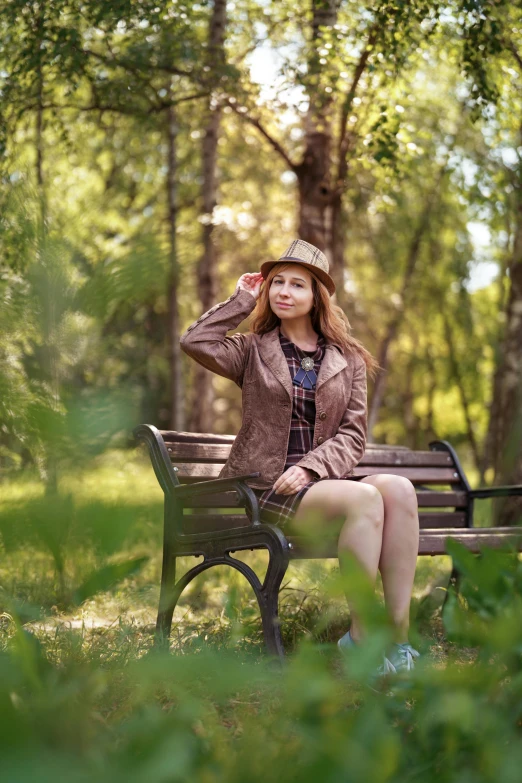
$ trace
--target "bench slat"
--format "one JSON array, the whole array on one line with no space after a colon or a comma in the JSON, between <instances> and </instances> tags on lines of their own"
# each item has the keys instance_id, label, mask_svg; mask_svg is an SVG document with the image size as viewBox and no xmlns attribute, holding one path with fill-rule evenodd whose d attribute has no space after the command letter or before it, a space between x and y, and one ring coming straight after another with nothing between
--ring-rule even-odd
<instances>
[{"instance_id":1,"label":"bench slat","mask_svg":"<svg viewBox=\"0 0 522 783\"><path fill-rule=\"evenodd\" d=\"M458 532L453 530L432 532L424 531L419 540L419 555L425 555L446 554L446 539L450 537L460 542L473 553L479 553L481 548L485 546L497 548L503 546L512 546L520 550L521 537L520 533L514 533L512 529L508 532L501 532L501 528L488 528L483 530L471 529L466 529Z\"/></svg>"},{"instance_id":2,"label":"bench slat","mask_svg":"<svg viewBox=\"0 0 522 783\"><path fill-rule=\"evenodd\" d=\"M397 467L395 466L378 467L372 466L362 466L358 465L354 470L354 475L376 475L382 473L404 476L414 483L421 484L447 484L452 485L460 482L458 475L452 468Z\"/></svg>"},{"instance_id":3,"label":"bench slat","mask_svg":"<svg viewBox=\"0 0 522 783\"><path fill-rule=\"evenodd\" d=\"M478 552L482 546L491 546L512 545L520 548L522 537L522 528L463 528L459 530L455 529L455 524L449 526L437 528L432 527L421 529L419 543L419 555L446 554L445 540L451 537L462 543L473 552ZM226 515L188 515L184 517L184 533L199 533L245 527L250 524L245 514ZM333 558L337 557L337 545L335 541L327 542L322 550L316 549L311 553L307 548L306 538L289 535L288 540L292 545L292 558L298 558L315 559L324 557ZM451 523L451 515L447 515L446 521Z\"/></svg>"},{"instance_id":4,"label":"bench slat","mask_svg":"<svg viewBox=\"0 0 522 783\"><path fill-rule=\"evenodd\" d=\"M412 467L416 466L431 467L448 467L453 464L451 456L443 452L417 452L373 449L375 450L366 451L358 466L399 466ZM220 444L204 442L172 442L166 441L167 450L172 460L183 463L188 462L219 462L224 463L230 454L231 444Z\"/></svg>"},{"instance_id":5,"label":"bench slat","mask_svg":"<svg viewBox=\"0 0 522 783\"><path fill-rule=\"evenodd\" d=\"M206 495L192 498L186 502L186 506L192 508L211 508L215 509L228 508L244 507L243 504L238 501L237 493L233 491L232 492L228 492L210 495Z\"/></svg>"},{"instance_id":6,"label":"bench slat","mask_svg":"<svg viewBox=\"0 0 522 783\"><path fill-rule=\"evenodd\" d=\"M516 531L512 528L469 528L460 531L456 531L451 529L431 530L422 531L419 540L419 555L442 555L447 553L446 546L446 539L450 537L460 542L473 553L478 553L483 546L491 547L510 546L520 548L522 529ZM288 541L292 546L292 559L333 558L337 557L335 541L320 554L310 554L306 547L306 541L298 537L288 537Z\"/></svg>"},{"instance_id":7,"label":"bench slat","mask_svg":"<svg viewBox=\"0 0 522 783\"><path fill-rule=\"evenodd\" d=\"M187 463L185 464L175 464L178 469L178 478L183 483L192 483L207 478L209 479L218 477L223 466L219 464Z\"/></svg>"},{"instance_id":8,"label":"bench slat","mask_svg":"<svg viewBox=\"0 0 522 783\"><path fill-rule=\"evenodd\" d=\"M419 512L419 522L421 530L425 529L446 528L453 527L458 528L462 528L466 526L466 516L465 512L460 511L456 512Z\"/></svg>"},{"instance_id":9,"label":"bench slat","mask_svg":"<svg viewBox=\"0 0 522 783\"><path fill-rule=\"evenodd\" d=\"M235 436L226 434L220 435L209 433L198 433L178 431L160 431L165 443L206 444L227 444L231 445L235 440Z\"/></svg>"},{"instance_id":10,"label":"bench slat","mask_svg":"<svg viewBox=\"0 0 522 783\"><path fill-rule=\"evenodd\" d=\"M466 508L467 502L467 497L465 492L458 492L427 490L417 490L417 497L419 508L445 507L449 509L458 508ZM235 492L227 492L195 497L186 503L188 507L195 508L213 508L217 509L242 507L242 503L240 503Z\"/></svg>"},{"instance_id":11,"label":"bench slat","mask_svg":"<svg viewBox=\"0 0 522 783\"><path fill-rule=\"evenodd\" d=\"M167 449L172 461L181 463L186 462L225 463L230 453L231 448L229 445L190 443L170 443L166 442Z\"/></svg>"},{"instance_id":12,"label":"bench slat","mask_svg":"<svg viewBox=\"0 0 522 783\"><path fill-rule=\"evenodd\" d=\"M370 451L366 451L359 465L386 466L399 466L412 467L416 466L431 467L446 467L454 465L451 457L448 453L427 451L408 452L396 451L385 452L378 450Z\"/></svg>"},{"instance_id":13,"label":"bench slat","mask_svg":"<svg viewBox=\"0 0 522 783\"><path fill-rule=\"evenodd\" d=\"M183 518L183 532L198 533L223 530L236 527L243 527L250 524L246 514L194 514L185 514ZM434 530L438 528L444 529L453 528L464 528L466 521L465 512L455 512L435 513L419 513L420 528Z\"/></svg>"},{"instance_id":14,"label":"bench slat","mask_svg":"<svg viewBox=\"0 0 522 783\"><path fill-rule=\"evenodd\" d=\"M251 524L246 514L237 513L239 514L223 514L219 515L213 514L184 514L182 527L184 533L200 533L213 532L248 526Z\"/></svg>"},{"instance_id":15,"label":"bench slat","mask_svg":"<svg viewBox=\"0 0 522 783\"><path fill-rule=\"evenodd\" d=\"M357 466L354 471L355 475L376 475L383 472L395 475L401 475L418 484L457 484L459 480L454 471L450 468L396 467L391 465L384 468L372 466L365 467ZM188 463L175 462L178 469L178 477L182 480L199 480L203 478L217 478L222 468L222 464Z\"/></svg>"},{"instance_id":16,"label":"bench slat","mask_svg":"<svg viewBox=\"0 0 522 783\"><path fill-rule=\"evenodd\" d=\"M468 503L466 492L452 491L421 490L417 489L417 499L419 508L426 507L443 507L466 508Z\"/></svg>"},{"instance_id":17,"label":"bench slat","mask_svg":"<svg viewBox=\"0 0 522 783\"><path fill-rule=\"evenodd\" d=\"M165 443L208 444L227 444L231 445L234 441L236 436L231 434L200 433L179 431L171 431L159 430L160 433ZM404 452L410 452L409 447L401 445L394 445L374 443L369 443L365 446L367 450L381 450L385 451L392 450Z\"/></svg>"}]
</instances>

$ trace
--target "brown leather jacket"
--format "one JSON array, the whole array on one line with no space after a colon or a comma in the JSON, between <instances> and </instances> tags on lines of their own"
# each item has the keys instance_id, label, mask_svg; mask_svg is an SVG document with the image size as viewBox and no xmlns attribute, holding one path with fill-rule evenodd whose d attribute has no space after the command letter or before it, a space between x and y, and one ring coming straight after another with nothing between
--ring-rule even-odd
<instances>
[{"instance_id":1,"label":"brown leather jacket","mask_svg":"<svg viewBox=\"0 0 522 783\"><path fill-rule=\"evenodd\" d=\"M238 287L233 295L204 314L185 331L180 340L183 351L209 370L232 380L242 388L242 424L220 476L227 477L260 471L260 478L248 482L254 488L270 488L284 471L291 422L292 404L292 382L286 359L280 345L278 327L263 335L251 333L226 336L228 331L236 328L254 309L256 302L252 295ZM358 355L342 351L341 346L327 343L316 386L316 416L313 447L297 464L314 471L320 479L345 477L352 474L365 449L367 427L366 368L363 359Z\"/></svg>"}]
</instances>

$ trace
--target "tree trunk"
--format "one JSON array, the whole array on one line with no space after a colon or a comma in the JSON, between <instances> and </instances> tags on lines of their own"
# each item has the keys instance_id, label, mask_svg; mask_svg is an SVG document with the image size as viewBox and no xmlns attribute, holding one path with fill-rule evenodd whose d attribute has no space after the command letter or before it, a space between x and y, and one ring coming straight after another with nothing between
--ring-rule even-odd
<instances>
[{"instance_id":1,"label":"tree trunk","mask_svg":"<svg viewBox=\"0 0 522 783\"><path fill-rule=\"evenodd\" d=\"M383 401L387 373L390 359L390 351L404 317L405 311L406 299L409 293L420 252L422 240L429 226L435 196L438 192L439 182L431 194L426 203L417 228L411 242L408 254L407 261L400 293L400 304L395 313L389 321L386 332L380 347L378 358L379 364L381 368L376 376L368 414L368 442L373 443L373 429L378 419L379 412Z\"/></svg>"},{"instance_id":2,"label":"tree trunk","mask_svg":"<svg viewBox=\"0 0 522 783\"><path fill-rule=\"evenodd\" d=\"M480 472L481 461L481 457L478 444L475 435L472 418L470 412L470 406L468 396L464 386L462 375L453 337L453 326L449 321L444 309L444 305L441 300L441 311L443 315L445 338L449 353L449 359L452 376L457 386L466 423L467 436L471 447L476 467Z\"/></svg>"},{"instance_id":3,"label":"tree trunk","mask_svg":"<svg viewBox=\"0 0 522 783\"><path fill-rule=\"evenodd\" d=\"M434 399L437 388L437 375L435 365L431 351L431 346L429 343L426 348L427 382L428 382L427 397L427 409L425 425L422 428L429 442L437 437L434 421Z\"/></svg>"},{"instance_id":4,"label":"tree trunk","mask_svg":"<svg viewBox=\"0 0 522 783\"><path fill-rule=\"evenodd\" d=\"M520 169L515 187L516 208L513 249L509 265L510 287L502 355L502 363L496 391L497 397L494 408L496 419L493 423L496 436L493 451L493 463L495 470L495 485L522 484L522 169ZM496 501L494 505L494 513L495 523L501 525L518 524L522 518L522 498L507 498Z\"/></svg>"},{"instance_id":5,"label":"tree trunk","mask_svg":"<svg viewBox=\"0 0 522 783\"><path fill-rule=\"evenodd\" d=\"M305 123L305 149L302 161L294 168L298 179L299 205L299 218L298 233L301 238L313 244L330 255L330 233L329 222L332 216L328 214L331 203L331 123L330 114L332 101L321 85L322 58L319 52L323 38L323 28L332 28L337 20L338 0L312 0L312 24L311 49L308 61L308 89L309 107Z\"/></svg>"},{"instance_id":6,"label":"tree trunk","mask_svg":"<svg viewBox=\"0 0 522 783\"><path fill-rule=\"evenodd\" d=\"M168 334L170 374L171 409L171 428L175 430L184 430L184 396L182 366L182 358L179 340L180 336L180 324L178 302L179 274L179 264L177 256L176 235L177 213L177 189L176 185L177 165L176 153L177 127L176 113L173 105L166 110L167 130L167 220L169 267L168 305Z\"/></svg>"},{"instance_id":7,"label":"tree trunk","mask_svg":"<svg viewBox=\"0 0 522 783\"><path fill-rule=\"evenodd\" d=\"M422 445L420 442L420 436L422 432L421 423L414 409L415 395L413 388L415 371L416 357L412 355L409 359L406 368L402 407L404 412L404 423L406 434L406 443L411 449L416 450L420 449Z\"/></svg>"},{"instance_id":8,"label":"tree trunk","mask_svg":"<svg viewBox=\"0 0 522 783\"><path fill-rule=\"evenodd\" d=\"M38 194L42 204L41 208L43 213L44 191L43 160L43 77L41 63L38 69L37 87L38 91L35 128L36 132L36 175Z\"/></svg>"},{"instance_id":9,"label":"tree trunk","mask_svg":"<svg viewBox=\"0 0 522 783\"><path fill-rule=\"evenodd\" d=\"M202 210L203 216L202 225L203 253L197 268L198 289L201 305L201 312L205 312L213 306L217 299L217 263L212 220L213 212L216 205L216 164L221 114L219 106L214 108L208 103L206 128L202 148L202 172L203 176L202 193ZM193 383L193 396L189 426L191 431L200 432L213 431L214 414L213 409L214 399L213 374L196 363L194 368ZM214 0L213 10L209 27L208 59L215 69L225 62L224 43L226 24L226 0Z\"/></svg>"},{"instance_id":10,"label":"tree trunk","mask_svg":"<svg viewBox=\"0 0 522 783\"><path fill-rule=\"evenodd\" d=\"M337 297L338 303L342 308L345 304L344 281L345 260L344 253L346 230L346 215L343 209L343 197L347 188L347 180L349 165L349 155L355 144L356 135L347 130L348 120L353 108L353 101L361 79L366 68L377 38L379 30L375 25L371 30L367 43L361 54L355 69L351 84L341 109L339 125L339 132L337 156L337 164L331 210L331 273L337 287Z\"/></svg>"},{"instance_id":11,"label":"tree trunk","mask_svg":"<svg viewBox=\"0 0 522 783\"><path fill-rule=\"evenodd\" d=\"M57 295L51 280L51 272L45 247L46 243L46 198L44 172L44 76L41 47L45 34L45 5L41 4L37 20L37 39L40 43L38 54L36 86L37 90L37 101L35 119L35 169L39 215L39 222L37 236L37 260L39 265L47 267L46 291L38 293L52 297ZM59 374L57 366L56 339L58 326L54 317L55 313L54 307L49 307L47 318L43 318L44 343L42 355L45 373L56 409L60 407L61 395ZM44 470L46 495L52 496L58 493L58 457L52 436L45 445L45 465Z\"/></svg>"},{"instance_id":12,"label":"tree trunk","mask_svg":"<svg viewBox=\"0 0 522 783\"><path fill-rule=\"evenodd\" d=\"M488 427L482 454L480 473L480 486L484 486L486 482L486 473L494 464L494 457L498 435L497 428L499 421L500 388L502 375L502 345L503 335L499 328L494 345L494 369L491 398L489 408ZM506 284L508 264L505 259L499 271L497 282L499 293L499 312L507 312L509 295ZM508 224L508 239L506 247L506 259L512 246L512 232ZM510 222L508 214L508 223Z\"/></svg>"}]
</instances>

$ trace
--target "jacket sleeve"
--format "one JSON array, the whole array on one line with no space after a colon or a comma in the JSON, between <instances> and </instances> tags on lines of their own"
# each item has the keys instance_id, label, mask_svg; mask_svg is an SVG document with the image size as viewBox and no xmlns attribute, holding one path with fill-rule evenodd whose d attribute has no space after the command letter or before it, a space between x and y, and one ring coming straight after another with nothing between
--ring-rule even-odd
<instances>
[{"instance_id":1,"label":"jacket sleeve","mask_svg":"<svg viewBox=\"0 0 522 783\"><path fill-rule=\"evenodd\" d=\"M337 433L308 453L298 462L297 466L309 469L315 472L320 479L345 477L350 474L362 457L365 451L367 431L367 400L366 367L364 362L361 358L354 371L350 399Z\"/></svg>"},{"instance_id":2,"label":"jacket sleeve","mask_svg":"<svg viewBox=\"0 0 522 783\"><path fill-rule=\"evenodd\" d=\"M238 287L229 299L216 305L204 314L184 332L180 339L180 344L183 351L207 369L234 381L241 387L251 336L243 334L226 335L227 331L236 328L254 309L256 301L250 293Z\"/></svg>"}]
</instances>

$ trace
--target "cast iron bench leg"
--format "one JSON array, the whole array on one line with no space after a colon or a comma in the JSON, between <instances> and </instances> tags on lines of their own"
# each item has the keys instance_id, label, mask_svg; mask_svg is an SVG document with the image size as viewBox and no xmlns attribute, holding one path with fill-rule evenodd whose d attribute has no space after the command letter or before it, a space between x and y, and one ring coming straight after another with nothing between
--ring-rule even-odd
<instances>
[{"instance_id":1,"label":"cast iron bench leg","mask_svg":"<svg viewBox=\"0 0 522 783\"><path fill-rule=\"evenodd\" d=\"M224 544L222 551L208 554L203 561L191 569L175 583L176 558L170 555L169 546L166 546L164 551L159 609L156 628L155 646L168 648L173 615L174 611L182 592L192 579L204 571L216 565L228 565L239 571L248 581L254 591L261 615L265 645L269 654L284 658L284 652L278 615L278 601L279 589L288 565L288 558L277 544L274 546L273 536L260 531L259 536L268 546L269 562L266 574L262 585L253 568L231 556L229 548Z\"/></svg>"},{"instance_id":2,"label":"cast iron bench leg","mask_svg":"<svg viewBox=\"0 0 522 783\"><path fill-rule=\"evenodd\" d=\"M449 598L451 588L454 588L455 594L459 592L461 574L452 562L452 570L449 579L447 587L446 594L442 606L443 611Z\"/></svg>"},{"instance_id":3,"label":"cast iron bench leg","mask_svg":"<svg viewBox=\"0 0 522 783\"><path fill-rule=\"evenodd\" d=\"M177 602L179 598L179 594L176 590L175 578L176 574L176 557L171 555L166 547L164 552L162 570L159 607L156 626L155 641L155 645L159 647L168 647L173 615Z\"/></svg>"},{"instance_id":4,"label":"cast iron bench leg","mask_svg":"<svg viewBox=\"0 0 522 783\"><path fill-rule=\"evenodd\" d=\"M282 640L278 610L279 588L286 572L288 563L283 560L277 551L269 551L269 563L264 582L259 595L257 596L261 614L265 644L269 653L283 659L285 654Z\"/></svg>"}]
</instances>

